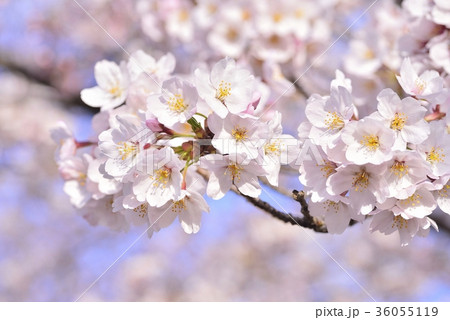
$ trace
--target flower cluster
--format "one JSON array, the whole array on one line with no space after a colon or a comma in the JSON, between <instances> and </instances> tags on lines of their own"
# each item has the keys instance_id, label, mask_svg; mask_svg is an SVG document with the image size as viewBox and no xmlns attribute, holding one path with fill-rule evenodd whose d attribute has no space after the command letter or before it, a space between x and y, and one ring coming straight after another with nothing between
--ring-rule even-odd
<instances>
[{"instance_id":1,"label":"flower cluster","mask_svg":"<svg viewBox=\"0 0 450 320\"><path fill-rule=\"evenodd\" d=\"M169 38L185 45L189 51L196 52L200 50L204 58L211 56L228 56L236 58L249 54L262 61L268 60L279 63L287 62L295 57L297 53L306 50L307 44L325 40L332 32L332 27L329 20L330 16L325 14L340 6L333 2L322 2L286 0L274 2L268 1L236 0L227 0L223 1L213 0L192 1L188 0L147 0L138 2L137 11L141 18L143 31L154 43L159 43Z\"/></svg>"},{"instance_id":2,"label":"flower cluster","mask_svg":"<svg viewBox=\"0 0 450 320\"><path fill-rule=\"evenodd\" d=\"M127 230L130 225L148 224L148 235L170 225L177 217L186 233L195 233L199 230L202 213L210 210L204 197L205 193L212 199L220 199L233 187L246 196L258 197L262 191L257 177L266 177L271 184L277 185L280 166L292 161L298 146L294 137L282 133L281 116L277 111L270 120L264 121L260 118L267 101L267 87L248 70L230 58L222 59L210 69L198 68L190 75L173 74L176 60L170 53L157 60L140 50L132 55L128 63L122 62L120 66L110 61L99 61L94 68L97 86L81 91L81 97L85 103L102 111L93 117L92 125L96 135L88 141L77 141L67 127L62 123L52 131L52 137L59 145L57 156L60 172L65 181L64 190L70 197L72 203L91 224L105 225L117 230ZM209 176L208 183L198 170L207 170ZM289 152L288 143L292 144Z\"/></svg>"},{"instance_id":3,"label":"flower cluster","mask_svg":"<svg viewBox=\"0 0 450 320\"><path fill-rule=\"evenodd\" d=\"M306 110L307 121L299 125L299 136L303 139L307 138L320 148L324 156L324 162L306 161L300 166L300 181L311 195L310 209L312 214L323 218L330 232L341 233L346 229L351 219L360 221L372 216L371 230L389 234L395 231L399 232L402 245L407 245L416 234L422 236L427 234L431 225L437 229L435 222L428 217L439 206L442 211L450 214L448 191L450 187L450 141L448 120L440 119L446 115L439 110L439 105L449 98L449 92L444 86L444 79L434 70L424 72L419 75L413 67L409 59L405 59L402 64L398 80L405 93L410 95L402 99L391 89L383 89L376 97L377 103L372 102L373 109L367 116L361 117L353 102L351 82L338 70L335 79L331 83L329 96L312 95L308 100Z\"/></svg>"},{"instance_id":4,"label":"flower cluster","mask_svg":"<svg viewBox=\"0 0 450 320\"><path fill-rule=\"evenodd\" d=\"M157 60L140 50L132 55L128 63L98 62L95 67L96 87L83 90L81 96L85 104L102 109L92 120L95 136L88 141L78 142L63 123L51 133L58 145L57 158L61 174L65 181L64 189L89 223L105 225L117 230L127 230L130 225L147 224L149 235L171 224L177 217L187 234L199 231L202 213L210 211L204 195L216 200L221 198L232 188L249 197L257 198L261 192L259 177L265 177L271 185L277 186L281 164L299 168L300 180L310 198L310 213L323 219L330 233L342 233L352 220L361 221L372 217L371 229L388 234L398 230L403 245L407 245L414 235L427 235L430 226L438 227L428 216L438 207L450 214L448 191L450 187L450 155L449 122L440 108L449 98L449 92L441 75L433 70L418 74L408 58L404 60L397 78L407 97L402 98L391 89L384 89L377 95L372 112L363 116L353 101L351 80L338 70L326 96L315 94L308 99L305 111L306 119L298 128L299 140L282 132L280 112L273 112L270 120L262 120L267 108L270 88L247 69L230 58L222 59L210 68L200 66L190 75L173 74L176 59L170 53ZM313 146L314 156L304 159L305 146Z\"/></svg>"},{"instance_id":5,"label":"flower cluster","mask_svg":"<svg viewBox=\"0 0 450 320\"><path fill-rule=\"evenodd\" d=\"M407 14L406 33L399 38L399 49L410 56L413 60L425 62L428 66L445 70L447 74L450 73L450 57L448 49L448 44L450 40L449 27L450 29L450 6L448 1L442 0L423 1L417 0L407 0L402 4Z\"/></svg>"},{"instance_id":6,"label":"flower cluster","mask_svg":"<svg viewBox=\"0 0 450 320\"><path fill-rule=\"evenodd\" d=\"M203 0L199 1L183 0L139 0L136 7L136 15L140 18L142 31L153 47L163 52L171 52L184 61L183 66L176 66L186 73L191 72L191 65L197 66L200 61L212 63L226 56L240 61L244 60L251 64L253 72L268 82L277 83L279 93L286 91L291 84L283 78L296 79L309 65L314 64L310 73L317 72L316 77L310 77L306 84L314 86L321 81L325 72L333 72L337 63L336 59L320 60L320 56L334 39L340 36L347 26L340 16L351 16L362 4L347 0L321 1L306 0L302 1L291 0L271 1L237 0Z\"/></svg>"}]
</instances>

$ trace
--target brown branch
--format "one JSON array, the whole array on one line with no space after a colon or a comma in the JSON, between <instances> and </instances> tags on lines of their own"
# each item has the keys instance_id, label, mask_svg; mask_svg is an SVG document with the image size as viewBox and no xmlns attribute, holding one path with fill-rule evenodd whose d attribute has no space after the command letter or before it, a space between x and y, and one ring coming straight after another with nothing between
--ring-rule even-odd
<instances>
[{"instance_id":1,"label":"brown branch","mask_svg":"<svg viewBox=\"0 0 450 320\"><path fill-rule=\"evenodd\" d=\"M317 232L324 233L328 232L326 227L323 222L313 217L309 214L309 210L303 192L298 192L293 195L294 200L298 201L301 206L301 211L304 217L299 217L294 215L290 213L285 213L278 210L268 203L258 198L254 198L247 196L243 194L233 185L230 190L235 193L241 196L251 203L255 206L261 209L275 218L289 224L293 225L297 225L302 227L311 229ZM209 179L209 172L201 168L197 168L197 172L207 180Z\"/></svg>"},{"instance_id":2,"label":"brown branch","mask_svg":"<svg viewBox=\"0 0 450 320\"><path fill-rule=\"evenodd\" d=\"M449 216L441 211L435 211L431 217L430 218L434 220L437 224L439 229L439 232L444 231L449 237L450 235L450 220Z\"/></svg>"},{"instance_id":3,"label":"brown branch","mask_svg":"<svg viewBox=\"0 0 450 320\"><path fill-rule=\"evenodd\" d=\"M81 100L80 95L76 95L70 96L62 94L54 82L51 75L47 72L40 72L36 70L29 69L25 67L11 59L5 58L5 56L0 54L0 68L4 68L5 70L14 74L17 74L27 79L28 81L51 88L57 92L57 96L58 102L67 107L82 107L91 113L96 113L97 110L89 107Z\"/></svg>"},{"instance_id":4,"label":"brown branch","mask_svg":"<svg viewBox=\"0 0 450 320\"><path fill-rule=\"evenodd\" d=\"M308 99L310 95L306 92L303 86L299 83L298 79L290 82L294 83L293 84L298 93L299 93L306 99Z\"/></svg>"},{"instance_id":5,"label":"brown branch","mask_svg":"<svg viewBox=\"0 0 450 320\"><path fill-rule=\"evenodd\" d=\"M236 188L232 188L232 191L241 196L254 205L268 213L272 216L286 223L293 225L297 225L306 228L308 228L320 233L328 233L327 229L323 222L310 216L308 206L304 198L304 194L294 195L294 200L301 197L304 201L300 202L301 205L301 211L305 217L299 217L294 215L290 213L284 213L276 209L268 203L258 198L253 198L242 194Z\"/></svg>"}]
</instances>

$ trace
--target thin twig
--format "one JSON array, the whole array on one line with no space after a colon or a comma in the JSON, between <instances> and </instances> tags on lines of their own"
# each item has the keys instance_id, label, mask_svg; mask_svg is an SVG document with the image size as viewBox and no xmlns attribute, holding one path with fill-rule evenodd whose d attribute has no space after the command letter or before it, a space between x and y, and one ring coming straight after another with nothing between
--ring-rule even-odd
<instances>
[{"instance_id":1,"label":"thin twig","mask_svg":"<svg viewBox=\"0 0 450 320\"><path fill-rule=\"evenodd\" d=\"M241 196L254 205L268 213L273 217L278 219L284 222L295 226L299 226L313 230L320 233L328 233L326 226L320 221L310 216L309 213L308 208L302 206L302 212L306 211L308 214L303 217L294 216L293 214L289 213L284 213L276 209L268 203L258 198L254 198L244 195L237 190L232 189L232 191Z\"/></svg>"},{"instance_id":2,"label":"thin twig","mask_svg":"<svg viewBox=\"0 0 450 320\"><path fill-rule=\"evenodd\" d=\"M55 89L58 93L57 97L56 97L61 104L68 107L74 107L72 106L82 107L91 113L97 112L96 109L91 108L84 104L79 95L71 95L71 96L62 94L58 88L55 84L55 80L53 80L51 75L47 72L41 72L32 70L25 67L11 59L7 59L5 56L0 54L0 68L4 68L8 71L14 74L17 74L26 78L28 81L51 88Z\"/></svg>"},{"instance_id":3,"label":"thin twig","mask_svg":"<svg viewBox=\"0 0 450 320\"><path fill-rule=\"evenodd\" d=\"M303 199L300 203L302 207L301 211L305 217L299 217L294 215L290 213L284 213L276 209L268 203L258 198L254 198L247 196L243 194L233 185L230 190L235 193L241 196L254 205L269 214L273 217L291 225L300 226L311 229L317 232L324 233L328 233L326 226L320 221L310 216L308 206L304 198L304 194L302 192L298 195L293 199L297 199L303 198ZM197 172L201 175L207 180L209 179L209 172L201 168L197 168Z\"/></svg>"}]
</instances>

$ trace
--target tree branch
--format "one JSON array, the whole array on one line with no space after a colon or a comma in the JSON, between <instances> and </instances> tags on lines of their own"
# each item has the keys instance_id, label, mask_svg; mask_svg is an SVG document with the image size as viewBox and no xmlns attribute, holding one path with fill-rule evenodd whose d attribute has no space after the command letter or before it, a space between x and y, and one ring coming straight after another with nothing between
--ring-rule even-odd
<instances>
[{"instance_id":1,"label":"tree branch","mask_svg":"<svg viewBox=\"0 0 450 320\"><path fill-rule=\"evenodd\" d=\"M290 213L284 213L276 209L268 203L258 198L254 198L247 196L243 194L233 185L230 190L235 193L241 196L251 203L255 206L261 209L275 218L284 222L292 225L296 225L313 230L320 233L328 233L327 229L323 222L313 217L309 213L308 206L304 197L304 193L295 191L292 196L296 201L300 203L301 207L301 211L304 217L299 217L294 215ZM209 172L201 168L197 168L197 172L201 175L207 180L209 179Z\"/></svg>"},{"instance_id":2,"label":"tree branch","mask_svg":"<svg viewBox=\"0 0 450 320\"><path fill-rule=\"evenodd\" d=\"M4 58L6 57L0 54L0 67L3 67L7 71L13 73L18 74L24 77L29 81L38 84L49 87L55 90L58 94L58 101L65 106L70 107L76 106L78 107L82 107L91 113L95 113L98 111L84 104L79 95L73 96L63 95L54 83L50 74L46 73L40 73L37 71L31 70L17 63L11 59Z\"/></svg>"},{"instance_id":3,"label":"tree branch","mask_svg":"<svg viewBox=\"0 0 450 320\"><path fill-rule=\"evenodd\" d=\"M300 84L298 80L293 80L295 81L291 81L294 85L295 89L306 99L310 96L305 90L301 84Z\"/></svg>"}]
</instances>

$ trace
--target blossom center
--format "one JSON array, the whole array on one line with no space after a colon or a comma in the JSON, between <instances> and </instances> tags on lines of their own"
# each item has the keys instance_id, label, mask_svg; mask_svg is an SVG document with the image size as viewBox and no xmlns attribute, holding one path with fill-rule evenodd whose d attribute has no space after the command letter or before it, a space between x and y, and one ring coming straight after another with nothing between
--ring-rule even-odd
<instances>
[{"instance_id":1,"label":"blossom center","mask_svg":"<svg viewBox=\"0 0 450 320\"><path fill-rule=\"evenodd\" d=\"M339 202L335 202L330 200L326 200L324 203L324 209L328 211L327 212L331 210L332 211L337 214L339 211Z\"/></svg>"},{"instance_id":2,"label":"blossom center","mask_svg":"<svg viewBox=\"0 0 450 320\"><path fill-rule=\"evenodd\" d=\"M277 12L278 13L274 13L272 17L272 18L275 23L279 23L283 18L283 15L282 14Z\"/></svg>"},{"instance_id":3,"label":"blossom center","mask_svg":"<svg viewBox=\"0 0 450 320\"><path fill-rule=\"evenodd\" d=\"M411 206L413 207L420 204L420 199L422 199L422 195L421 197L420 195L415 193L408 198L400 201L400 203L404 206Z\"/></svg>"},{"instance_id":4,"label":"blossom center","mask_svg":"<svg viewBox=\"0 0 450 320\"><path fill-rule=\"evenodd\" d=\"M442 189L438 191L438 195L443 198L448 198L448 192L450 188L450 185L448 184L446 184Z\"/></svg>"},{"instance_id":5,"label":"blossom center","mask_svg":"<svg viewBox=\"0 0 450 320\"><path fill-rule=\"evenodd\" d=\"M404 128L407 118L407 116L403 113L396 113L393 120L391 122L391 126L390 124L391 129L396 130L401 130Z\"/></svg>"},{"instance_id":6,"label":"blossom center","mask_svg":"<svg viewBox=\"0 0 450 320\"><path fill-rule=\"evenodd\" d=\"M189 14L187 10L181 10L178 15L179 21L182 22L187 21L189 17Z\"/></svg>"},{"instance_id":7,"label":"blossom center","mask_svg":"<svg viewBox=\"0 0 450 320\"><path fill-rule=\"evenodd\" d=\"M232 135L237 142L240 142L246 140L248 137L248 130L245 128L244 128L237 126L236 125L232 131Z\"/></svg>"},{"instance_id":8,"label":"blossom center","mask_svg":"<svg viewBox=\"0 0 450 320\"><path fill-rule=\"evenodd\" d=\"M117 147L122 160L124 160L130 156L134 156L137 152L137 145L133 143L127 142L119 142Z\"/></svg>"},{"instance_id":9,"label":"blossom center","mask_svg":"<svg viewBox=\"0 0 450 320\"><path fill-rule=\"evenodd\" d=\"M328 112L325 120L325 124L328 128L332 130L337 129L339 130L343 128L344 126L344 121L342 117L336 112Z\"/></svg>"},{"instance_id":10,"label":"blossom center","mask_svg":"<svg viewBox=\"0 0 450 320\"><path fill-rule=\"evenodd\" d=\"M408 226L408 221L404 219L404 218L399 215L393 217L393 221L392 228L397 227L397 229L401 229L409 227Z\"/></svg>"},{"instance_id":11,"label":"blossom center","mask_svg":"<svg viewBox=\"0 0 450 320\"><path fill-rule=\"evenodd\" d=\"M355 174L353 178L353 186L355 191L357 191L361 192L367 188L369 184L369 179L370 175L365 171L364 170Z\"/></svg>"},{"instance_id":12,"label":"blossom center","mask_svg":"<svg viewBox=\"0 0 450 320\"><path fill-rule=\"evenodd\" d=\"M78 182L81 186L85 186L87 177L88 176L84 173L80 172L77 179Z\"/></svg>"},{"instance_id":13,"label":"blossom center","mask_svg":"<svg viewBox=\"0 0 450 320\"><path fill-rule=\"evenodd\" d=\"M188 106L184 101L183 97L179 94L175 94L174 96L169 99L168 103L170 110L171 110L177 113L181 113L185 111L188 107Z\"/></svg>"},{"instance_id":14,"label":"blossom center","mask_svg":"<svg viewBox=\"0 0 450 320\"><path fill-rule=\"evenodd\" d=\"M408 168L409 168L404 162L396 161L393 164L390 169L396 176L400 178L408 174Z\"/></svg>"},{"instance_id":15,"label":"blossom center","mask_svg":"<svg viewBox=\"0 0 450 320\"><path fill-rule=\"evenodd\" d=\"M242 20L247 21L251 18L251 14L249 10L245 9L242 12L241 16Z\"/></svg>"},{"instance_id":16,"label":"blossom center","mask_svg":"<svg viewBox=\"0 0 450 320\"><path fill-rule=\"evenodd\" d=\"M375 58L375 54L372 50L368 49L364 52L364 58L368 60L373 59Z\"/></svg>"},{"instance_id":17,"label":"blossom center","mask_svg":"<svg viewBox=\"0 0 450 320\"><path fill-rule=\"evenodd\" d=\"M280 148L280 142L281 141L277 140L276 141L269 143L264 146L264 150L266 155L269 154L278 155L278 157L281 153Z\"/></svg>"},{"instance_id":18,"label":"blossom center","mask_svg":"<svg viewBox=\"0 0 450 320\"><path fill-rule=\"evenodd\" d=\"M186 209L186 205L184 197L183 199L177 201L173 201L173 204L170 211L175 212L179 213L185 210Z\"/></svg>"},{"instance_id":19,"label":"blossom center","mask_svg":"<svg viewBox=\"0 0 450 320\"><path fill-rule=\"evenodd\" d=\"M323 177L327 178L336 171L335 170L336 167L334 163L330 161L326 161L324 165L321 166L320 171L324 172L323 173Z\"/></svg>"},{"instance_id":20,"label":"blossom center","mask_svg":"<svg viewBox=\"0 0 450 320\"><path fill-rule=\"evenodd\" d=\"M238 37L238 33L234 28L230 28L227 30L226 37L229 41L235 41Z\"/></svg>"},{"instance_id":21,"label":"blossom center","mask_svg":"<svg viewBox=\"0 0 450 320\"><path fill-rule=\"evenodd\" d=\"M134 212L138 213L139 217L144 218L147 214L148 204L145 203L133 209Z\"/></svg>"},{"instance_id":22,"label":"blossom center","mask_svg":"<svg viewBox=\"0 0 450 320\"><path fill-rule=\"evenodd\" d=\"M234 179L240 180L240 176L242 169L243 168L239 165L235 163L231 163L233 164L228 165L226 172L225 170L225 175L229 172L233 180Z\"/></svg>"},{"instance_id":23,"label":"blossom center","mask_svg":"<svg viewBox=\"0 0 450 320\"><path fill-rule=\"evenodd\" d=\"M445 157L445 154L443 154L443 150L442 148L438 148L432 147L430 151L430 152L427 153L427 161L433 164L441 162L443 162Z\"/></svg>"},{"instance_id":24,"label":"blossom center","mask_svg":"<svg viewBox=\"0 0 450 320\"><path fill-rule=\"evenodd\" d=\"M231 93L231 85L229 82L225 82L222 80L219 85L216 91L216 98L222 102L223 104L225 99L225 98L229 96Z\"/></svg>"},{"instance_id":25,"label":"blossom center","mask_svg":"<svg viewBox=\"0 0 450 320\"><path fill-rule=\"evenodd\" d=\"M361 139L360 143L367 147L370 151L375 151L379 148L380 144L378 136L374 135L375 134L371 134L369 135L364 135L362 141Z\"/></svg>"},{"instance_id":26,"label":"blossom center","mask_svg":"<svg viewBox=\"0 0 450 320\"><path fill-rule=\"evenodd\" d=\"M415 86L414 90L412 90L414 94L419 95L423 93L426 87L426 82L420 78L417 78L415 81Z\"/></svg>"},{"instance_id":27,"label":"blossom center","mask_svg":"<svg viewBox=\"0 0 450 320\"><path fill-rule=\"evenodd\" d=\"M168 168L164 167L156 171L154 175L150 176L150 178L154 180L153 185L155 187L160 187L165 188L167 185L170 179L171 174L171 170Z\"/></svg>"},{"instance_id":28,"label":"blossom center","mask_svg":"<svg viewBox=\"0 0 450 320\"><path fill-rule=\"evenodd\" d=\"M122 90L119 86L115 86L109 90L109 92L113 97L117 98L121 96L123 91Z\"/></svg>"},{"instance_id":29,"label":"blossom center","mask_svg":"<svg viewBox=\"0 0 450 320\"><path fill-rule=\"evenodd\" d=\"M304 15L304 11L301 9L297 9L295 12L295 17L298 18L302 18Z\"/></svg>"}]
</instances>

